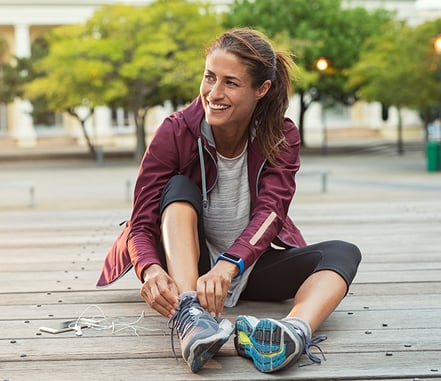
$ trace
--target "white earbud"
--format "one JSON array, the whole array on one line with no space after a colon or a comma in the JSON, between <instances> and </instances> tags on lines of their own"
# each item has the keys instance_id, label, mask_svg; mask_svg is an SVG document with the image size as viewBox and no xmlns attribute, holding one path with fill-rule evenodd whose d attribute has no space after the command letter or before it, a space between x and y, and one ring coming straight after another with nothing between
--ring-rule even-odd
<instances>
[{"instance_id":1,"label":"white earbud","mask_svg":"<svg viewBox=\"0 0 441 381\"><path fill-rule=\"evenodd\" d=\"M84 335L83 334L82 330L80 326L77 325L74 327L75 331L75 335L80 336Z\"/></svg>"}]
</instances>

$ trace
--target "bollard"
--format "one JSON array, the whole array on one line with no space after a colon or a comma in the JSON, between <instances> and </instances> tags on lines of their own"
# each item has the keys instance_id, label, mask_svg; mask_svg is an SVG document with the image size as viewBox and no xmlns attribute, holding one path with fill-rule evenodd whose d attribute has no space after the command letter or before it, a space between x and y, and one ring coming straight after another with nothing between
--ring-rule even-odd
<instances>
[{"instance_id":1,"label":"bollard","mask_svg":"<svg viewBox=\"0 0 441 381\"><path fill-rule=\"evenodd\" d=\"M132 188L132 184L130 180L128 178L126 181L126 202L130 203L131 202Z\"/></svg>"},{"instance_id":2,"label":"bollard","mask_svg":"<svg viewBox=\"0 0 441 381\"><path fill-rule=\"evenodd\" d=\"M103 147L101 146L96 146L95 148L96 158L96 162L98 166L102 166L104 162Z\"/></svg>"}]
</instances>

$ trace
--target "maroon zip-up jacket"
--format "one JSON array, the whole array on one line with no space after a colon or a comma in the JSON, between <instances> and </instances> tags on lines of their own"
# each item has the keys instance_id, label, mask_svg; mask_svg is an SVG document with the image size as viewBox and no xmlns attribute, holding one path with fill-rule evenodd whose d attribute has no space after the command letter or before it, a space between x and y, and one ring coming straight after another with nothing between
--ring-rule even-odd
<instances>
[{"instance_id":1,"label":"maroon zip-up jacket","mask_svg":"<svg viewBox=\"0 0 441 381\"><path fill-rule=\"evenodd\" d=\"M164 187L171 177L178 174L189 176L199 187L205 204L207 195L215 185L217 178L216 152L211 128L204 121L204 110L199 96L186 108L167 117L157 130L143 158L134 191L134 203L131 217L107 254L97 286L106 286L120 278L133 266L141 282L144 269L153 264L160 264L158 249L160 242L160 225L159 202ZM281 149L277 157L279 165L275 167L269 164L259 151L257 142L251 137L248 146L248 174L251 197L251 214L249 224L226 252L241 257L244 261L246 269L259 258L272 242L276 245L287 248L307 245L301 233L288 216L288 210L295 191L295 175L300 165L299 155L300 139L298 129L290 119L285 118L285 137L287 149Z\"/></svg>"}]
</instances>

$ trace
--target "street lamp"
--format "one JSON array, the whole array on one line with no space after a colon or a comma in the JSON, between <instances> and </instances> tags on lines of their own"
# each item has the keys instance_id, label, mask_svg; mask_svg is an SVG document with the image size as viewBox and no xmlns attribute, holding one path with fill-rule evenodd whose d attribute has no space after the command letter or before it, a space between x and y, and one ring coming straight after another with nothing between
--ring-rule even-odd
<instances>
[{"instance_id":1,"label":"street lamp","mask_svg":"<svg viewBox=\"0 0 441 381\"><path fill-rule=\"evenodd\" d=\"M434 48L436 53L439 55L441 54L441 34L439 34L434 40L433 45L434 43Z\"/></svg>"},{"instance_id":2,"label":"street lamp","mask_svg":"<svg viewBox=\"0 0 441 381\"><path fill-rule=\"evenodd\" d=\"M322 121L322 152L325 156L327 153L327 130L325 114L325 105L324 98L323 94L320 94L321 115ZM320 82L322 82L324 78L325 73L329 66L329 61L325 57L321 57L315 61L315 68L319 71L320 75Z\"/></svg>"},{"instance_id":3,"label":"street lamp","mask_svg":"<svg viewBox=\"0 0 441 381\"><path fill-rule=\"evenodd\" d=\"M436 56L437 56L436 63L437 79L438 85L441 84L441 63L440 59L441 53L441 34L437 34L439 35L433 39L433 46ZM441 110L438 110L438 118L440 118L441 116Z\"/></svg>"},{"instance_id":4,"label":"street lamp","mask_svg":"<svg viewBox=\"0 0 441 381\"><path fill-rule=\"evenodd\" d=\"M322 72L326 71L329 65L329 63L327 59L323 57L320 57L316 62L316 68L321 72ZM440 49L441 47L441 37L440 39Z\"/></svg>"}]
</instances>

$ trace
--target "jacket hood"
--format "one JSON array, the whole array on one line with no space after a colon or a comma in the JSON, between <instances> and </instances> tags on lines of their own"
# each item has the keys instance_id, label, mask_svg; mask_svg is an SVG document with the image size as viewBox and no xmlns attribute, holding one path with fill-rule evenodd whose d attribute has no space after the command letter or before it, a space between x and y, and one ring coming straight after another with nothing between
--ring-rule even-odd
<instances>
[{"instance_id":1,"label":"jacket hood","mask_svg":"<svg viewBox=\"0 0 441 381\"><path fill-rule=\"evenodd\" d=\"M176 112L173 116L177 118L182 118L189 129L197 139L201 134L201 124L204 119L205 113L203 108L201 99L200 95L192 101L189 105L180 111Z\"/></svg>"}]
</instances>

